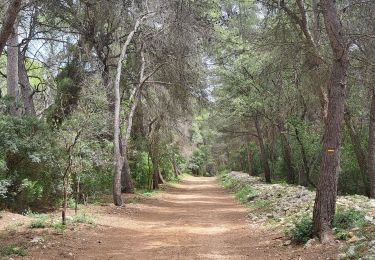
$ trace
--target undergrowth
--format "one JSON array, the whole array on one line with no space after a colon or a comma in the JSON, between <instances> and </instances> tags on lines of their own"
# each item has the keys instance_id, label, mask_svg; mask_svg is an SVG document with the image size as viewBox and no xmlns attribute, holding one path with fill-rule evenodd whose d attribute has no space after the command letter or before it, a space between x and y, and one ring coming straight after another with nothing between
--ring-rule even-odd
<instances>
[{"instance_id":1,"label":"undergrowth","mask_svg":"<svg viewBox=\"0 0 375 260\"><path fill-rule=\"evenodd\" d=\"M333 231L336 239L341 240L347 240L349 237L349 232L354 229L356 229L356 233L360 234L366 223L365 218L365 214L357 210L349 208L338 207L332 223ZM286 234L291 237L292 241L298 244L302 243L306 243L309 239L313 238L313 223L311 215L304 215L294 223L294 225L290 230L286 230Z\"/></svg>"}]
</instances>

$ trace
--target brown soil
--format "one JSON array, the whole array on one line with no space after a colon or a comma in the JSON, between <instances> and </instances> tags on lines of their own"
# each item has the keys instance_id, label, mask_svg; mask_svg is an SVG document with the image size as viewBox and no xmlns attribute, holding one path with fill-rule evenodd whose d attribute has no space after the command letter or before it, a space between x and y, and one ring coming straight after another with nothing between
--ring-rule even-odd
<instances>
[{"instance_id":1,"label":"brown soil","mask_svg":"<svg viewBox=\"0 0 375 260\"><path fill-rule=\"evenodd\" d=\"M90 212L96 216L96 227L82 226L73 230L67 230L62 236L52 232L40 231L45 240L42 244L29 247L27 259L176 259L336 259L337 253L337 245L326 246L320 245L315 245L307 249L297 245L283 246L285 239L279 232L270 230L258 225L253 225L246 221L246 209L237 203L230 194L219 186L215 178L187 177L182 183L166 188L166 191L156 196L134 204L129 204L124 208L117 208L113 206L91 207ZM18 234L6 240L30 240L35 234L28 233Z\"/></svg>"}]
</instances>

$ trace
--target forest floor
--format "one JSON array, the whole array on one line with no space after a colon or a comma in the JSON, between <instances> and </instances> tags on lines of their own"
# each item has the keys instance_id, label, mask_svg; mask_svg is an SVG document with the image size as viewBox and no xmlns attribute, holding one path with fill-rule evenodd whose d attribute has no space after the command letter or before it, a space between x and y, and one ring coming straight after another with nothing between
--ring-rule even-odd
<instances>
[{"instance_id":1,"label":"forest floor","mask_svg":"<svg viewBox=\"0 0 375 260\"><path fill-rule=\"evenodd\" d=\"M317 244L308 248L291 244L286 245L286 238L278 231L270 229L258 224L251 223L247 218L246 208L236 202L232 195L221 187L216 178L196 177L187 176L183 179L181 183L168 185L163 192L151 197L136 200L122 208L118 208L109 204L81 207L89 215L95 218L95 224L83 224L70 226L61 233L52 228L42 229L31 229L23 223L30 223L22 217L13 222L12 228L1 226L0 247L15 250L14 245L18 245L18 250L26 250L17 255L25 255L23 259L273 259L337 259L337 245L323 245ZM5 223L14 216L3 214L0 223ZM13 260L22 256L11 256Z\"/></svg>"}]
</instances>

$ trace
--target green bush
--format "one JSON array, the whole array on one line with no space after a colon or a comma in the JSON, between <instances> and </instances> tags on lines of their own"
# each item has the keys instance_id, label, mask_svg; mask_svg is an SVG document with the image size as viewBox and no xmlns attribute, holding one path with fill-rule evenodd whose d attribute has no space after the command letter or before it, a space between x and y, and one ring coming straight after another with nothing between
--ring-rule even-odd
<instances>
[{"instance_id":1,"label":"green bush","mask_svg":"<svg viewBox=\"0 0 375 260\"><path fill-rule=\"evenodd\" d=\"M94 220L93 217L84 212L73 216L71 220L71 223L90 224L94 224Z\"/></svg>"},{"instance_id":2,"label":"green bush","mask_svg":"<svg viewBox=\"0 0 375 260\"><path fill-rule=\"evenodd\" d=\"M364 213L354 209L347 209L339 207L335 215L333 223L333 227L337 229L347 230L353 228L358 227L362 227L365 223L365 215Z\"/></svg>"},{"instance_id":3,"label":"green bush","mask_svg":"<svg viewBox=\"0 0 375 260\"><path fill-rule=\"evenodd\" d=\"M353 228L361 228L365 223L365 215L364 213L354 209L347 209L339 207L334 217L332 225L335 236L338 239L346 240L348 236L348 231ZM295 223L294 227L287 232L291 237L294 242L299 243L304 243L313 237L313 222L311 216L306 215L301 218Z\"/></svg>"},{"instance_id":4,"label":"green bush","mask_svg":"<svg viewBox=\"0 0 375 260\"><path fill-rule=\"evenodd\" d=\"M297 243L305 243L310 239L313 237L313 222L311 216L305 215L297 221L292 229L288 232L291 237L292 241L296 242Z\"/></svg>"},{"instance_id":5,"label":"green bush","mask_svg":"<svg viewBox=\"0 0 375 260\"><path fill-rule=\"evenodd\" d=\"M26 256L26 250L24 246L12 245L8 245L10 246L7 246L0 248L0 252L1 256L18 256L22 257Z\"/></svg>"},{"instance_id":6,"label":"green bush","mask_svg":"<svg viewBox=\"0 0 375 260\"><path fill-rule=\"evenodd\" d=\"M58 198L60 181L59 172L56 168L54 161L55 156L58 152L55 148L55 141L52 133L46 123L33 117L15 118L7 116L0 116L0 207L6 207L15 211L22 212L29 208L34 209L47 208L55 206Z\"/></svg>"},{"instance_id":7,"label":"green bush","mask_svg":"<svg viewBox=\"0 0 375 260\"><path fill-rule=\"evenodd\" d=\"M257 195L255 191L250 187L249 186L245 186L243 187L235 193L235 196L240 202L245 204L246 203L254 199Z\"/></svg>"},{"instance_id":8,"label":"green bush","mask_svg":"<svg viewBox=\"0 0 375 260\"><path fill-rule=\"evenodd\" d=\"M39 214L41 215L35 215L35 219L31 222L30 227L31 228L36 229L40 229L45 228L49 225L46 222L49 220L48 216L43 214Z\"/></svg>"}]
</instances>

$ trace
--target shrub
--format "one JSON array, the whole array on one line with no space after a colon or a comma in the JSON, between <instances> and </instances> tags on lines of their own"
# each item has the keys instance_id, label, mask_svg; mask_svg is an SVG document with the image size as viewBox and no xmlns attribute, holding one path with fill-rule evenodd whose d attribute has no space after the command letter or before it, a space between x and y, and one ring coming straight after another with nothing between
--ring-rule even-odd
<instances>
[{"instance_id":1,"label":"shrub","mask_svg":"<svg viewBox=\"0 0 375 260\"><path fill-rule=\"evenodd\" d=\"M46 223L48 219L48 216L46 215L41 214L39 215L35 215L35 219L31 222L30 227L31 228L46 228L48 225Z\"/></svg>"},{"instance_id":2,"label":"shrub","mask_svg":"<svg viewBox=\"0 0 375 260\"><path fill-rule=\"evenodd\" d=\"M9 245L11 246L6 246L2 248L0 248L0 252L1 256L13 256L11 255L23 257L26 256L26 251L25 247L16 245Z\"/></svg>"},{"instance_id":3,"label":"shrub","mask_svg":"<svg viewBox=\"0 0 375 260\"><path fill-rule=\"evenodd\" d=\"M255 191L250 187L249 186L245 186L243 187L235 193L235 196L240 202L245 204L245 203L249 202L249 201L254 199L257 195Z\"/></svg>"},{"instance_id":4,"label":"shrub","mask_svg":"<svg viewBox=\"0 0 375 260\"><path fill-rule=\"evenodd\" d=\"M71 220L71 223L90 224L94 224L94 220L93 217L84 212L73 216Z\"/></svg>"},{"instance_id":5,"label":"shrub","mask_svg":"<svg viewBox=\"0 0 375 260\"><path fill-rule=\"evenodd\" d=\"M311 216L305 215L296 222L293 228L288 231L288 232L291 237L292 241L293 241L300 244L301 243L305 243L310 239L313 237L313 222Z\"/></svg>"},{"instance_id":6,"label":"shrub","mask_svg":"<svg viewBox=\"0 0 375 260\"><path fill-rule=\"evenodd\" d=\"M362 227L365 223L365 215L364 213L354 209L347 209L339 207L335 215L333 223L333 227L337 229L341 229L346 230L357 227Z\"/></svg>"}]
</instances>

